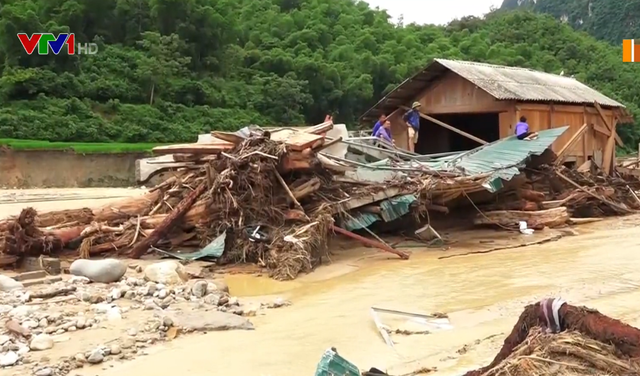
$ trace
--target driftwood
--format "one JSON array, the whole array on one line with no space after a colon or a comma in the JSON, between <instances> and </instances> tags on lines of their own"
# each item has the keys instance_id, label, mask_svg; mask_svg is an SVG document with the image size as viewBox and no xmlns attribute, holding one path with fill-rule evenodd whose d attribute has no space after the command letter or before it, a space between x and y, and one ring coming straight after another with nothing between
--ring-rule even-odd
<instances>
[{"instance_id":1,"label":"driftwood","mask_svg":"<svg viewBox=\"0 0 640 376\"><path fill-rule=\"evenodd\" d=\"M523 199L519 199L514 201L506 201L495 204L485 205L481 208L486 211L510 210L523 211L536 211L540 209L539 203Z\"/></svg>"},{"instance_id":2,"label":"driftwood","mask_svg":"<svg viewBox=\"0 0 640 376\"><path fill-rule=\"evenodd\" d=\"M76 291L76 286L69 286L67 287L52 288L37 292L30 293L29 298L30 300L37 299L47 299L55 297L61 295L65 295Z\"/></svg>"},{"instance_id":3,"label":"driftwood","mask_svg":"<svg viewBox=\"0 0 640 376\"><path fill-rule=\"evenodd\" d=\"M136 245L134 247L130 252L131 258L140 258L151 246L155 246L161 239L165 237L170 230L175 226L176 222L180 220L193 205L199 197L201 195L206 191L207 187L206 183L202 182L198 187L187 195L174 210L172 213L167 216L159 226L155 228L151 235Z\"/></svg>"},{"instance_id":4,"label":"driftwood","mask_svg":"<svg viewBox=\"0 0 640 376\"><path fill-rule=\"evenodd\" d=\"M545 194L543 193L528 189L517 189L517 194L519 197L528 201L537 202L541 202L545 200Z\"/></svg>"},{"instance_id":5,"label":"driftwood","mask_svg":"<svg viewBox=\"0 0 640 376\"><path fill-rule=\"evenodd\" d=\"M538 229L545 227L556 227L566 224L570 217L566 207L562 207L557 208L537 211L513 211L507 210L488 212L484 213L474 219L474 224L479 225L497 225L507 227L517 227L520 221L526 221L529 228Z\"/></svg>"},{"instance_id":6,"label":"driftwood","mask_svg":"<svg viewBox=\"0 0 640 376\"><path fill-rule=\"evenodd\" d=\"M362 243L379 249L383 251L391 253L397 255L402 259L406 260L410 258L410 254L393 248L384 244L380 242L369 239L366 238L349 231L336 226L332 226L333 230L336 232L349 237Z\"/></svg>"}]
</instances>

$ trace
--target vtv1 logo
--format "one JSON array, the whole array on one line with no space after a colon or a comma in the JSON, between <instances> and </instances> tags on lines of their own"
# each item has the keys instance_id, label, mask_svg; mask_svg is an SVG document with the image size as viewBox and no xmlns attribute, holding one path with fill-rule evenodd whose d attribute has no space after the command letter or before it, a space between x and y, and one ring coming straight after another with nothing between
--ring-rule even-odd
<instances>
[{"instance_id":1,"label":"vtv1 logo","mask_svg":"<svg viewBox=\"0 0 640 376\"><path fill-rule=\"evenodd\" d=\"M66 44L67 48L67 55L83 54L90 55L98 53L98 47L96 43L75 43L75 37L73 33L69 34L61 33L57 37L50 33L35 33L30 36L25 33L19 33L17 36L25 51L28 55L32 55L37 47L38 55L48 55L50 50L53 54L58 55Z\"/></svg>"}]
</instances>

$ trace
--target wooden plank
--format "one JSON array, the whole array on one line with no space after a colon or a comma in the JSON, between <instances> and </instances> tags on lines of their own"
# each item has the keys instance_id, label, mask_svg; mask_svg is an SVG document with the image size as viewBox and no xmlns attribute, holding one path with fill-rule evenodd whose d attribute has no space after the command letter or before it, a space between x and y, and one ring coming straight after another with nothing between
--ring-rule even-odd
<instances>
[{"instance_id":1,"label":"wooden plank","mask_svg":"<svg viewBox=\"0 0 640 376\"><path fill-rule=\"evenodd\" d=\"M309 128L303 131L306 133L309 133L318 135L323 134L331 130L332 130L334 125L332 121L329 121L322 123Z\"/></svg>"},{"instance_id":2,"label":"wooden plank","mask_svg":"<svg viewBox=\"0 0 640 376\"><path fill-rule=\"evenodd\" d=\"M297 133L288 138L285 143L288 149L295 151L301 151L306 149L310 147L315 144L315 143L324 139L323 135L317 135L309 133Z\"/></svg>"},{"instance_id":3,"label":"wooden plank","mask_svg":"<svg viewBox=\"0 0 640 376\"><path fill-rule=\"evenodd\" d=\"M214 143L200 144L195 143L191 144L179 144L175 145L159 146L152 149L153 153L162 155L165 154L177 154L218 154L223 151L230 151L234 146L234 144L220 140Z\"/></svg>"},{"instance_id":4,"label":"wooden plank","mask_svg":"<svg viewBox=\"0 0 640 376\"><path fill-rule=\"evenodd\" d=\"M483 145L488 144L488 142L472 135L466 132L460 130L439 120L425 114L419 112L420 116L425 119L430 121L447 129L454 132L466 137L479 143ZM402 106L403 108L408 110L409 108L405 106Z\"/></svg>"},{"instance_id":5,"label":"wooden plank","mask_svg":"<svg viewBox=\"0 0 640 376\"><path fill-rule=\"evenodd\" d=\"M605 116L604 111L601 107L597 102L594 102L594 105L598 113L605 124L606 127L608 128L609 132L608 136L612 135L611 134L612 125ZM624 145L616 130L614 133L615 140L618 145L618 146L623 147Z\"/></svg>"},{"instance_id":6,"label":"wooden plank","mask_svg":"<svg viewBox=\"0 0 640 376\"><path fill-rule=\"evenodd\" d=\"M484 104L472 105L436 106L426 106L422 107L423 110L431 114L443 114L474 113L486 113L505 112L509 110L512 104L508 102L502 102L496 101L495 103L488 105Z\"/></svg>"},{"instance_id":7,"label":"wooden plank","mask_svg":"<svg viewBox=\"0 0 640 376\"><path fill-rule=\"evenodd\" d=\"M220 140L228 142L235 144L238 144L245 140L244 139L244 138L234 133L228 132L212 131L211 134L214 137Z\"/></svg>"},{"instance_id":8,"label":"wooden plank","mask_svg":"<svg viewBox=\"0 0 640 376\"><path fill-rule=\"evenodd\" d=\"M583 164L587 162L588 160L588 136L592 134L591 130L587 130L584 135L582 139L583 140L582 149L582 154L583 158L582 162ZM588 124L588 115L586 109L586 105L584 105L583 108L584 112L583 113L583 122L584 124Z\"/></svg>"},{"instance_id":9,"label":"wooden plank","mask_svg":"<svg viewBox=\"0 0 640 376\"><path fill-rule=\"evenodd\" d=\"M582 136L584 136L589 125L585 123L572 137L563 147L557 155L557 159L555 163L557 165L564 163L564 156L567 151L571 150L574 145L578 139Z\"/></svg>"}]
</instances>

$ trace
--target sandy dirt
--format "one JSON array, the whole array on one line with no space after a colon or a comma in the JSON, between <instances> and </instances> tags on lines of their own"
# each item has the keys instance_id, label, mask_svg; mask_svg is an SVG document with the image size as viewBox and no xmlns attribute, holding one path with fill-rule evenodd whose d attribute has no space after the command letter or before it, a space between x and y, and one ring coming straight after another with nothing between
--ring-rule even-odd
<instances>
[{"instance_id":1,"label":"sandy dirt","mask_svg":"<svg viewBox=\"0 0 640 376\"><path fill-rule=\"evenodd\" d=\"M276 282L263 277L238 274L224 276L233 296L277 295L290 300L293 304L269 315L252 318L257 330L221 332L180 337L168 343L151 348L146 356L100 369L93 367L75 371L79 375L153 374L157 376L174 376L185 371L195 376L208 376L217 369L229 375L301 376L313 374L324 349L335 346L342 355L362 368L377 367L398 375L426 366L439 368L437 375L458 375L469 369L488 363L498 350L525 305L546 297L561 296L573 304L590 306L635 326L640 325L640 277L635 266L639 261L640 217L624 217L575 228L576 235L539 245L443 259L442 256L459 255L511 243L528 243L533 238L523 235L489 231L450 235L460 240L446 250L418 248L406 248L414 254L408 262L365 248L342 250L337 246L330 264L292 282ZM393 335L395 349L385 345L369 313L372 306L420 313L447 312L454 328L420 335ZM402 326L407 324L391 316L380 316L387 326ZM554 236L556 231L533 235L541 238ZM0 203L0 213L5 213Z\"/></svg>"}]
</instances>

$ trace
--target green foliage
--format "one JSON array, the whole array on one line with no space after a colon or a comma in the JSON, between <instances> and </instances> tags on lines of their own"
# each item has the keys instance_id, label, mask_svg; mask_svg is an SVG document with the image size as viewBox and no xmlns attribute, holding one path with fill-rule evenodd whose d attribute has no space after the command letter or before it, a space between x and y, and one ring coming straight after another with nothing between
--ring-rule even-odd
<instances>
[{"instance_id":1,"label":"green foliage","mask_svg":"<svg viewBox=\"0 0 640 376\"><path fill-rule=\"evenodd\" d=\"M15 150L71 150L77 153L89 154L96 153L115 153L138 152L150 152L155 146L159 146L158 144L136 143L132 144L110 143L83 143L61 142L54 142L31 140L9 139L0 139L0 145L8 147Z\"/></svg>"},{"instance_id":2,"label":"green foliage","mask_svg":"<svg viewBox=\"0 0 640 376\"><path fill-rule=\"evenodd\" d=\"M553 15L556 18L568 23L575 28L587 32L598 39L610 42L615 45L620 45L623 39L640 39L640 25L637 21L640 17L640 0L504 0L501 9L510 10L523 8Z\"/></svg>"},{"instance_id":3,"label":"green foliage","mask_svg":"<svg viewBox=\"0 0 640 376\"><path fill-rule=\"evenodd\" d=\"M529 67L556 73L562 71L625 103L639 117L640 71L637 66L621 64L621 49L601 42L547 16L524 12L496 12L485 19L469 18L456 21L446 27L391 24L386 12L371 9L366 2L347 0L89 0L5 0L0 3L0 95L0 137L68 142L160 143L194 141L198 133L214 130L234 130L253 123L267 126L318 123L330 112L337 121L354 124L358 116L387 92L436 57L459 59ZM17 32L73 32L77 43L94 42L100 47L97 55L26 55L16 36ZM640 139L636 128L628 128L623 135L627 141Z\"/></svg>"}]
</instances>

